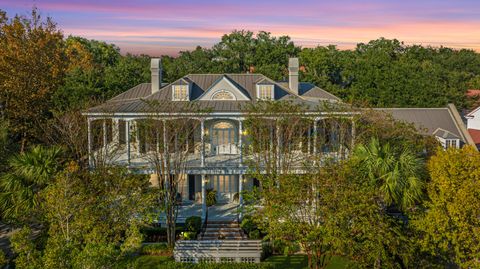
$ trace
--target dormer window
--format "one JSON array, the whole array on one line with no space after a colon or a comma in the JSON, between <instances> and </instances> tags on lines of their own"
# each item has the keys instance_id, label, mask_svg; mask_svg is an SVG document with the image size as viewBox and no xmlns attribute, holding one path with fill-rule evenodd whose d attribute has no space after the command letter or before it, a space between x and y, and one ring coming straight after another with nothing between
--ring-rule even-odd
<instances>
[{"instance_id":1,"label":"dormer window","mask_svg":"<svg viewBox=\"0 0 480 269\"><path fill-rule=\"evenodd\" d=\"M459 140L457 139L446 139L445 142L445 149L452 148L458 148L459 146Z\"/></svg>"},{"instance_id":2,"label":"dormer window","mask_svg":"<svg viewBox=\"0 0 480 269\"><path fill-rule=\"evenodd\" d=\"M172 88L172 100L175 101L188 101L189 99L189 89L188 85L173 85Z\"/></svg>"},{"instance_id":3,"label":"dormer window","mask_svg":"<svg viewBox=\"0 0 480 269\"><path fill-rule=\"evenodd\" d=\"M274 86L269 84L261 84L257 85L257 98L261 100L273 100L274 98Z\"/></svg>"}]
</instances>

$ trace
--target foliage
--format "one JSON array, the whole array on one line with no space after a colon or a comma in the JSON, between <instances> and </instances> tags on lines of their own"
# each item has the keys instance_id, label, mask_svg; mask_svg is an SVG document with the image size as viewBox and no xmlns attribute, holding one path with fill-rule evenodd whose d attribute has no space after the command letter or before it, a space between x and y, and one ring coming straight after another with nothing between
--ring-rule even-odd
<instances>
[{"instance_id":1,"label":"foliage","mask_svg":"<svg viewBox=\"0 0 480 269\"><path fill-rule=\"evenodd\" d=\"M51 96L61 84L65 73L65 55L63 49L63 35L56 25L50 18L42 19L37 9L33 8L30 17L16 16L10 19L0 19L0 115L10 123L11 136L20 141L22 152L27 144L37 141L42 135L42 126L49 117L49 109L52 102Z\"/></svg>"},{"instance_id":2,"label":"foliage","mask_svg":"<svg viewBox=\"0 0 480 269\"><path fill-rule=\"evenodd\" d=\"M217 202L217 191L213 189L207 189L206 192L206 205L208 206L212 206L216 204Z\"/></svg>"},{"instance_id":3,"label":"foliage","mask_svg":"<svg viewBox=\"0 0 480 269\"><path fill-rule=\"evenodd\" d=\"M13 252L17 255L15 259L15 268L23 269L26 268L30 269L41 268L40 251L37 250L35 244L31 241L32 233L31 229L26 226L21 229L17 231L11 236L10 241Z\"/></svg>"},{"instance_id":4,"label":"foliage","mask_svg":"<svg viewBox=\"0 0 480 269\"><path fill-rule=\"evenodd\" d=\"M137 227L149 219L152 203L148 180L143 176L130 175L126 170L118 168L108 168L98 169L92 172L79 170L78 164L71 162L64 171L56 175L55 180L40 192L40 209L48 228L48 237L45 245L25 236L21 244L33 249L39 248L45 250L38 264L43 268L109 268L124 257L132 254L140 248L142 237ZM23 253L27 250L21 249L15 253ZM21 257L19 263L23 262Z\"/></svg>"},{"instance_id":5,"label":"foliage","mask_svg":"<svg viewBox=\"0 0 480 269\"><path fill-rule=\"evenodd\" d=\"M189 216L185 221L185 230L187 231L194 232L196 235L201 230L202 222L202 218L198 216Z\"/></svg>"},{"instance_id":6,"label":"foliage","mask_svg":"<svg viewBox=\"0 0 480 269\"><path fill-rule=\"evenodd\" d=\"M167 229L164 227L142 227L140 232L144 235L146 243L147 242L160 242L167 241ZM177 236L183 232L184 232L184 227L178 226L176 226L175 236L176 235Z\"/></svg>"},{"instance_id":7,"label":"foliage","mask_svg":"<svg viewBox=\"0 0 480 269\"><path fill-rule=\"evenodd\" d=\"M2 268L6 265L8 264L8 258L6 256L4 251L2 250L0 250L0 268Z\"/></svg>"},{"instance_id":8,"label":"foliage","mask_svg":"<svg viewBox=\"0 0 480 269\"><path fill-rule=\"evenodd\" d=\"M411 207L421 200L423 194L424 182L421 177L423 168L423 161L419 158L407 147L399 148L391 147L388 143L381 145L377 138L372 138L368 145L358 145L355 149L353 156L359 163L358 165L360 176L369 181L380 189L382 193L387 206L396 205L402 209L406 209Z\"/></svg>"},{"instance_id":9,"label":"foliage","mask_svg":"<svg viewBox=\"0 0 480 269\"><path fill-rule=\"evenodd\" d=\"M251 231L255 230L259 229L258 228L254 221L252 216L248 215L243 217L241 224L240 222L240 226L248 235Z\"/></svg>"},{"instance_id":10,"label":"foliage","mask_svg":"<svg viewBox=\"0 0 480 269\"><path fill-rule=\"evenodd\" d=\"M428 198L425 202L425 211L414 221L414 225L420 233L420 242L422 249L447 265L453 263L463 268L474 268L479 266L480 248L480 220L478 216L480 209L480 191L478 187L480 179L480 153L470 146L466 146L462 149L449 149L445 151L441 149L428 161L428 169L431 179L427 186Z\"/></svg>"},{"instance_id":11,"label":"foliage","mask_svg":"<svg viewBox=\"0 0 480 269\"><path fill-rule=\"evenodd\" d=\"M144 255L148 255L167 256L171 256L172 254L172 249L165 243L155 243L151 244L147 244L143 245L141 249L141 253Z\"/></svg>"},{"instance_id":12,"label":"foliage","mask_svg":"<svg viewBox=\"0 0 480 269\"><path fill-rule=\"evenodd\" d=\"M51 182L53 177L61 168L62 150L57 147L50 147L36 146L27 152L15 155L10 159L9 164L10 169L0 179L0 206L3 218L12 220L25 221L33 218L32 211L37 208L39 204L38 197L38 192L48 186Z\"/></svg>"}]
</instances>

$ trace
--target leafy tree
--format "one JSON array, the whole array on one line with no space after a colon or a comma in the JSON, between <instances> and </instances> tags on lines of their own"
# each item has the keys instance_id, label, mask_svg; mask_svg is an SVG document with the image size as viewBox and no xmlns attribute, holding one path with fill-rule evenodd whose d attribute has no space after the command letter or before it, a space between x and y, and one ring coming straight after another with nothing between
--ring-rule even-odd
<instances>
[{"instance_id":1,"label":"leafy tree","mask_svg":"<svg viewBox=\"0 0 480 269\"><path fill-rule=\"evenodd\" d=\"M61 168L62 149L55 147L47 148L42 146L35 146L30 151L22 153L12 157L9 162L10 170L0 178L0 187L1 191L0 196L0 207L4 218L8 219L27 220L32 218L33 211L38 208L39 203L38 198L38 192L50 184L53 177Z\"/></svg>"},{"instance_id":2,"label":"leafy tree","mask_svg":"<svg viewBox=\"0 0 480 269\"><path fill-rule=\"evenodd\" d=\"M15 259L15 268L24 269L34 269L41 268L41 253L37 250L35 245L32 241L32 230L26 226L16 232L11 236L10 240L13 252L18 256Z\"/></svg>"},{"instance_id":3,"label":"leafy tree","mask_svg":"<svg viewBox=\"0 0 480 269\"><path fill-rule=\"evenodd\" d=\"M438 260L443 261L445 265L453 263L463 268L479 268L480 248L480 191L478 187L480 179L480 153L472 147L467 146L461 149L449 149L445 151L440 149L428 162L428 169L431 179L427 186L428 199L424 203L425 211L414 221L414 225L420 233L420 243L424 251L434 256Z\"/></svg>"},{"instance_id":4,"label":"leafy tree","mask_svg":"<svg viewBox=\"0 0 480 269\"><path fill-rule=\"evenodd\" d=\"M383 195L386 206L395 205L405 210L414 205L422 199L424 184L422 177L423 161L418 157L410 149L406 147L398 149L387 143L382 145L376 138L373 138L368 145L358 145L353 153L353 157L358 159L359 163L359 168L364 178L369 180L380 189Z\"/></svg>"},{"instance_id":5,"label":"leafy tree","mask_svg":"<svg viewBox=\"0 0 480 269\"><path fill-rule=\"evenodd\" d=\"M25 150L27 144L36 141L41 135L41 127L49 116L49 111L52 95L61 84L65 73L65 55L63 49L63 35L50 18L43 20L35 7L28 18L17 16L8 20L4 12L0 20L0 114L3 119L7 119L10 123L11 136L21 141L21 151Z\"/></svg>"}]
</instances>

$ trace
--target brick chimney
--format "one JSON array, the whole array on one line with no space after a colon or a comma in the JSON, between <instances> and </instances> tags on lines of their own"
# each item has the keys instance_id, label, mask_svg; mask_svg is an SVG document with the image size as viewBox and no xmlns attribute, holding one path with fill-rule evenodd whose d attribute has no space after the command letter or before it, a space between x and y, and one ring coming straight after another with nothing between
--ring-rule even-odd
<instances>
[{"instance_id":1,"label":"brick chimney","mask_svg":"<svg viewBox=\"0 0 480 269\"><path fill-rule=\"evenodd\" d=\"M289 87L291 91L297 94L299 94L299 87L298 76L299 66L299 62L298 58L289 58L289 63L288 67L289 73Z\"/></svg>"},{"instance_id":2,"label":"brick chimney","mask_svg":"<svg viewBox=\"0 0 480 269\"><path fill-rule=\"evenodd\" d=\"M162 81L162 72L161 59L159 58L152 58L151 61L151 69L150 67L151 73L151 92L152 94L159 91Z\"/></svg>"}]
</instances>

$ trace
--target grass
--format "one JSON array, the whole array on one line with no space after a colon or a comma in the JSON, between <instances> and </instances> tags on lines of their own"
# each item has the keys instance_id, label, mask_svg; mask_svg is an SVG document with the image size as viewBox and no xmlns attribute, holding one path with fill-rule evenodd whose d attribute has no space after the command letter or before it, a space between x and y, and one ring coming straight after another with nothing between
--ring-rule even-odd
<instances>
[{"instance_id":1,"label":"grass","mask_svg":"<svg viewBox=\"0 0 480 269\"><path fill-rule=\"evenodd\" d=\"M295 255L285 256L271 256L264 261L273 264L276 269L301 269L308 268L308 259L306 255ZM331 261L326 268L329 269L336 269L353 268L352 264L346 259L341 257L332 257Z\"/></svg>"}]
</instances>

